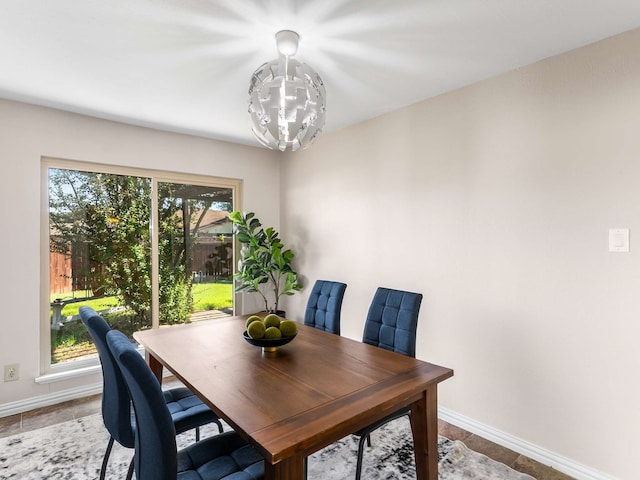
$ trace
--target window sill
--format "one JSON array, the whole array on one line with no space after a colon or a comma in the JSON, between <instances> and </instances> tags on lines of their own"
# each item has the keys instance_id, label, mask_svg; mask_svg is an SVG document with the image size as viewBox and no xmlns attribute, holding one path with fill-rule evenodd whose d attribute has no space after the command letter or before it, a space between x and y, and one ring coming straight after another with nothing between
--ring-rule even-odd
<instances>
[{"instance_id":1,"label":"window sill","mask_svg":"<svg viewBox=\"0 0 640 480\"><path fill-rule=\"evenodd\" d=\"M68 369L57 372L52 372L44 374L35 378L35 382L38 384L47 384L71 379L94 374L101 372L101 366L99 363L94 365L78 368Z\"/></svg>"},{"instance_id":2,"label":"window sill","mask_svg":"<svg viewBox=\"0 0 640 480\"><path fill-rule=\"evenodd\" d=\"M51 371L34 378L37 384L48 384L100 373L102 372L101 365L97 356L92 358L78 360L78 364L68 364L58 365ZM137 347L138 352L144 357L146 351L141 347ZM163 369L163 377L172 375L167 369Z\"/></svg>"}]
</instances>

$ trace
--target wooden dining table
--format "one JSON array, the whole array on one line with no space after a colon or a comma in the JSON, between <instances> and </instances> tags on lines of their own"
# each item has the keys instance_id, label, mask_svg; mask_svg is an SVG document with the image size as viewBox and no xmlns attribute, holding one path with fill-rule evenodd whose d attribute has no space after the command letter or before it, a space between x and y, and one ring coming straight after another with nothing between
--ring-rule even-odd
<instances>
[{"instance_id":1,"label":"wooden dining table","mask_svg":"<svg viewBox=\"0 0 640 480\"><path fill-rule=\"evenodd\" d=\"M410 406L417 476L418 480L436 480L438 464L437 445L437 388L439 383L453 375L453 370L299 324L297 336L289 343L270 353L250 344L242 336L247 315L224 318L136 332L133 336L145 349L148 363L160 380L164 368L168 369L234 429L251 443L265 459L265 480L304 480L304 459L311 454L343 438L404 407Z\"/></svg>"}]
</instances>

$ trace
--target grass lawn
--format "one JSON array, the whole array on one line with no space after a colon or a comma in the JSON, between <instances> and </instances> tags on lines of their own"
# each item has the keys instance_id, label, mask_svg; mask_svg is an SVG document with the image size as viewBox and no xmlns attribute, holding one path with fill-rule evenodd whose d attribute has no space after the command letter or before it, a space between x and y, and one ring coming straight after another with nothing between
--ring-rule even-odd
<instances>
[{"instance_id":1,"label":"grass lawn","mask_svg":"<svg viewBox=\"0 0 640 480\"><path fill-rule=\"evenodd\" d=\"M192 285L193 303L193 312L203 311L217 309L231 308L233 304L233 288L232 283L202 283Z\"/></svg>"},{"instance_id":2,"label":"grass lawn","mask_svg":"<svg viewBox=\"0 0 640 480\"><path fill-rule=\"evenodd\" d=\"M108 296L84 301L80 301L76 303L71 303L64 306L61 313L62 317L74 316L79 314L79 308L82 306L88 306L92 308L97 312L110 309L118 306L119 304L117 297L113 296ZM71 294L58 294L50 296L52 302L57 298L61 298L63 301L71 299ZM84 294L79 294L76 292L75 300L80 300L84 298Z\"/></svg>"},{"instance_id":3,"label":"grass lawn","mask_svg":"<svg viewBox=\"0 0 640 480\"><path fill-rule=\"evenodd\" d=\"M51 330L51 343L52 363L56 363L96 352L88 333L80 321L67 322L59 331ZM230 309L233 305L233 284L229 283L205 283L192 285L193 305L193 312L212 310ZM68 304L62 308L62 317L69 317L78 315L80 306L89 306L98 312L105 311L120 305L116 296L111 296ZM104 318L110 323L112 327L120 330L129 335L139 328L128 320L126 312L103 313ZM72 294L56 294L51 296L51 301L60 298L67 300L71 298ZM85 292L75 292L76 300L85 297Z\"/></svg>"},{"instance_id":4,"label":"grass lawn","mask_svg":"<svg viewBox=\"0 0 640 480\"><path fill-rule=\"evenodd\" d=\"M192 284L193 306L192 312L196 312L217 309L231 308L233 304L233 294L232 283L200 283L202 284ZM65 317L78 315L80 306L89 306L98 312L119 306L119 303L116 296L109 296L65 305L62 310L62 316ZM71 298L71 294L54 294L50 296L52 303L57 297L66 300ZM80 299L85 296L85 292L75 292L76 299Z\"/></svg>"}]
</instances>

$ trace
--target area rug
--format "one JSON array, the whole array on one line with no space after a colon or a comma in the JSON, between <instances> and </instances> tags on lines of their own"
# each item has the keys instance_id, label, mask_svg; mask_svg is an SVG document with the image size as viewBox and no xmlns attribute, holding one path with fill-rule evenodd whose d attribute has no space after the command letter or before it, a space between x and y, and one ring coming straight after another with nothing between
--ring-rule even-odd
<instances>
[{"instance_id":1,"label":"area rug","mask_svg":"<svg viewBox=\"0 0 640 480\"><path fill-rule=\"evenodd\" d=\"M98 413L83 418L0 439L0 480L93 480L97 478L108 437ZM365 448L362 479L367 480L409 480L416 479L410 427L407 418L401 418L372 433L372 448ZM440 436L438 445L439 463L439 480L535 480L530 476L516 472L503 464L492 460L467 448L463 443ZM308 480L341 480L355 478L357 438L350 436L318 452L309 458ZM115 444L107 472L107 480L124 478L133 452ZM178 447L186 446L195 439L193 431L178 436ZM205 427L202 436L215 434L217 428Z\"/></svg>"}]
</instances>

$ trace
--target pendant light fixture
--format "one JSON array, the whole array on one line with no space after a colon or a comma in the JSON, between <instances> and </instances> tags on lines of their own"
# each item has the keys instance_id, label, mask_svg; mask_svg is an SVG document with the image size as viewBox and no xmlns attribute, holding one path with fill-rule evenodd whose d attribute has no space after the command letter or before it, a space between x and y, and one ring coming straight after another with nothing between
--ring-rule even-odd
<instances>
[{"instance_id":1,"label":"pendant light fixture","mask_svg":"<svg viewBox=\"0 0 640 480\"><path fill-rule=\"evenodd\" d=\"M288 149L293 151L308 147L321 132L325 122L325 90L323 82L319 75L307 65L292 58L297 51L300 36L295 31L283 30L276 34L276 43L279 53L279 58L263 64L253 73L249 89L249 104L248 109L252 131L260 142L269 148L284 151Z\"/></svg>"}]
</instances>

